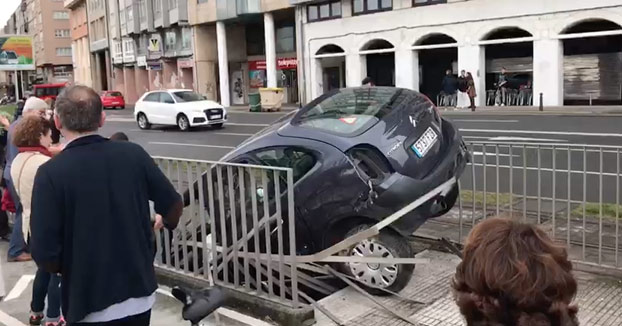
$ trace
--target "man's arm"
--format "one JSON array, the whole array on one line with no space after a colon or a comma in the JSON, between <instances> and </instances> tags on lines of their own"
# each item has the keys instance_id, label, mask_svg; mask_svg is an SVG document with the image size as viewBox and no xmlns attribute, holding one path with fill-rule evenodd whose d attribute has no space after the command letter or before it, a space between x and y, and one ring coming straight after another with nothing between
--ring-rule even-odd
<instances>
[{"instance_id":1,"label":"man's arm","mask_svg":"<svg viewBox=\"0 0 622 326\"><path fill-rule=\"evenodd\" d=\"M149 198L154 204L155 213L162 215L163 223L165 227L172 230L176 228L183 211L183 204L181 196L177 192L171 183L148 154L144 152L144 156L146 174L148 185Z\"/></svg>"},{"instance_id":2,"label":"man's arm","mask_svg":"<svg viewBox=\"0 0 622 326\"><path fill-rule=\"evenodd\" d=\"M39 168L35 178L31 207L31 232L30 245L33 258L38 265L43 267L47 271L53 273L57 273L61 272L63 241L64 219L61 204L55 196L56 192L49 177L43 168Z\"/></svg>"}]
</instances>

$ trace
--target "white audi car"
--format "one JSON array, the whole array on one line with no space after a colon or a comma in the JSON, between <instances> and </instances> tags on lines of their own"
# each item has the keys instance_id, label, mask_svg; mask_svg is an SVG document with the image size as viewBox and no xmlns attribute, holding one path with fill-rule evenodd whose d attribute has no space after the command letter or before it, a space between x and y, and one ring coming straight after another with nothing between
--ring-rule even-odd
<instances>
[{"instance_id":1,"label":"white audi car","mask_svg":"<svg viewBox=\"0 0 622 326\"><path fill-rule=\"evenodd\" d=\"M181 131L186 131L193 127L204 126L212 126L220 129L227 120L227 111L223 106L213 101L207 99L201 95L191 90L177 89L147 92L135 103L134 115L140 129L148 129L153 125L176 125Z\"/></svg>"}]
</instances>

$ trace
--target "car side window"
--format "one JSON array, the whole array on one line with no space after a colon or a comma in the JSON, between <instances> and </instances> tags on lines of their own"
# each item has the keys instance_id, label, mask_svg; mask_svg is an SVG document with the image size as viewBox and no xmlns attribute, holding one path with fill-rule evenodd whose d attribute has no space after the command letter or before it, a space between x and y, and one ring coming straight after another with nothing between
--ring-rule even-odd
<instances>
[{"instance_id":1,"label":"car side window","mask_svg":"<svg viewBox=\"0 0 622 326\"><path fill-rule=\"evenodd\" d=\"M152 93L147 95L144 99L143 101L148 102L159 102L159 93L155 92L157 93Z\"/></svg>"},{"instance_id":2,"label":"car side window","mask_svg":"<svg viewBox=\"0 0 622 326\"><path fill-rule=\"evenodd\" d=\"M160 103L171 104L175 104L175 102L171 95L167 93L163 92L161 92L160 95Z\"/></svg>"},{"instance_id":3,"label":"car side window","mask_svg":"<svg viewBox=\"0 0 622 326\"><path fill-rule=\"evenodd\" d=\"M294 181L295 182L305 176L316 164L316 160L313 154L306 150L296 147L276 147L257 151L254 155L259 162L264 165L279 167L292 168ZM286 180L286 174L282 173L280 177L284 180Z\"/></svg>"}]
</instances>

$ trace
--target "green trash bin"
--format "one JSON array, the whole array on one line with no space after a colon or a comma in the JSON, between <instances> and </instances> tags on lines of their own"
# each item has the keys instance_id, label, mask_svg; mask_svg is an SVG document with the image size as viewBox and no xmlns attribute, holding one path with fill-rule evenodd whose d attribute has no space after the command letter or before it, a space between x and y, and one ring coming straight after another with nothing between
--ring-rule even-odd
<instances>
[{"instance_id":1,"label":"green trash bin","mask_svg":"<svg viewBox=\"0 0 622 326\"><path fill-rule=\"evenodd\" d=\"M249 94L249 98L250 112L260 112L262 111L261 102L261 98L259 93L252 93L254 94Z\"/></svg>"}]
</instances>

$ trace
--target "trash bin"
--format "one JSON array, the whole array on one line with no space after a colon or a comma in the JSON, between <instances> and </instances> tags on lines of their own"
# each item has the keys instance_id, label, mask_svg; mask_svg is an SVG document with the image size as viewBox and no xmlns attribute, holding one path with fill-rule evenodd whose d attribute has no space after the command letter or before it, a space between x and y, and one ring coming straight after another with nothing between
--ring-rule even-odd
<instances>
[{"instance_id":1,"label":"trash bin","mask_svg":"<svg viewBox=\"0 0 622 326\"><path fill-rule=\"evenodd\" d=\"M261 107L263 111L280 111L283 101L284 97L284 93L283 88L260 88L259 91L261 98Z\"/></svg>"},{"instance_id":2,"label":"trash bin","mask_svg":"<svg viewBox=\"0 0 622 326\"><path fill-rule=\"evenodd\" d=\"M259 93L252 93L254 94L249 94L249 98L250 112L261 112L262 109L261 104L261 97Z\"/></svg>"}]
</instances>

